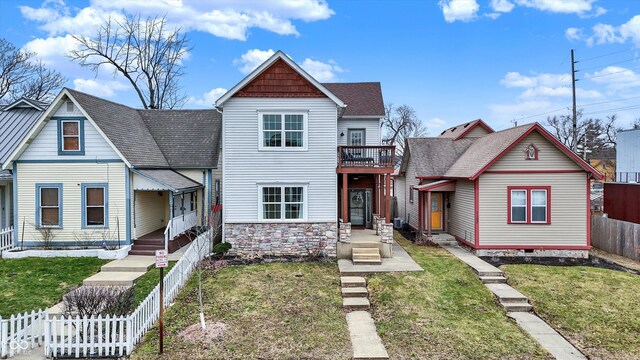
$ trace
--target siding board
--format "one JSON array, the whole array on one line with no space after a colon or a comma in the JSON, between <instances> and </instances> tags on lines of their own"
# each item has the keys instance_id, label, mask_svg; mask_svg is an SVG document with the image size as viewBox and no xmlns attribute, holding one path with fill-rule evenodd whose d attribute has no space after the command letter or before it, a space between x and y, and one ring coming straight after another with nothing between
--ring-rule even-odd
<instances>
[{"instance_id":1,"label":"siding board","mask_svg":"<svg viewBox=\"0 0 640 360\"><path fill-rule=\"evenodd\" d=\"M474 219L475 213L474 203L475 195L474 181L464 180L458 180L456 183L456 192L449 192L449 201L450 207L448 210L448 233L472 243L475 241L475 223Z\"/></svg>"},{"instance_id":2,"label":"siding board","mask_svg":"<svg viewBox=\"0 0 640 360\"><path fill-rule=\"evenodd\" d=\"M572 160L564 153L538 133L534 131L526 137L517 145L505 154L488 169L489 171L500 170L581 170L583 169ZM524 149L528 147L532 143L539 151L538 156L538 160L525 160Z\"/></svg>"},{"instance_id":3,"label":"siding board","mask_svg":"<svg viewBox=\"0 0 640 360\"><path fill-rule=\"evenodd\" d=\"M380 119L351 119L353 118L345 119L343 118L338 120L338 129L337 133L338 141L338 145L341 146L349 145L348 143L349 129L365 129L365 146L378 146L381 144ZM344 137L339 135L344 132Z\"/></svg>"}]
</instances>

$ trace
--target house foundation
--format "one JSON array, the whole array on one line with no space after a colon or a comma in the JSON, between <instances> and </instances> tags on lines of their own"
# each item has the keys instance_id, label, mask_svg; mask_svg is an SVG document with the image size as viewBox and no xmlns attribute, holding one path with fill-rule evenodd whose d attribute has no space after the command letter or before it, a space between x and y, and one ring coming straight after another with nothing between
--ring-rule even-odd
<instances>
[{"instance_id":1,"label":"house foundation","mask_svg":"<svg viewBox=\"0 0 640 360\"><path fill-rule=\"evenodd\" d=\"M585 259L589 257L589 250L564 250L542 249L525 250L523 249L477 249L473 251L478 257L547 257L570 258L578 258Z\"/></svg>"}]
</instances>

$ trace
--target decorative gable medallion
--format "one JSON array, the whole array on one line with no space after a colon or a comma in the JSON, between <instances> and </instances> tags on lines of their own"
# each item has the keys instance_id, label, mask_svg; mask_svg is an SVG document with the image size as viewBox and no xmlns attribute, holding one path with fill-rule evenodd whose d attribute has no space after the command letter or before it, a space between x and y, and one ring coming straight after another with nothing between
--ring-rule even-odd
<instances>
[{"instance_id":1,"label":"decorative gable medallion","mask_svg":"<svg viewBox=\"0 0 640 360\"><path fill-rule=\"evenodd\" d=\"M538 153L539 151L535 145L531 144L529 146L524 149L525 156L525 160L538 160Z\"/></svg>"},{"instance_id":2,"label":"decorative gable medallion","mask_svg":"<svg viewBox=\"0 0 640 360\"><path fill-rule=\"evenodd\" d=\"M239 97L276 98L320 98L327 96L317 88L284 61L278 58L273 64L232 96Z\"/></svg>"}]
</instances>

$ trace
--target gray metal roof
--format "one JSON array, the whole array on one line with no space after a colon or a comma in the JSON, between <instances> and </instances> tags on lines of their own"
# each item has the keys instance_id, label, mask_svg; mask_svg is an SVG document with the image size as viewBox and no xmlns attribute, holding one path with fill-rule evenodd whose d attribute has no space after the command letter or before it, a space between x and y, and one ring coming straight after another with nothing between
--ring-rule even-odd
<instances>
[{"instance_id":1,"label":"gray metal roof","mask_svg":"<svg viewBox=\"0 0 640 360\"><path fill-rule=\"evenodd\" d=\"M218 162L222 115L214 109L205 110L138 110L145 124L171 167L201 167L212 168L216 166Z\"/></svg>"},{"instance_id":2,"label":"gray metal roof","mask_svg":"<svg viewBox=\"0 0 640 360\"><path fill-rule=\"evenodd\" d=\"M42 114L47 105L44 103L35 101L30 99L19 99L19 100L0 109L0 165L4 164L8 158L18 146L22 140L31 129ZM34 102L39 108L32 106L11 106L19 102L23 103L23 100L28 100Z\"/></svg>"},{"instance_id":3,"label":"gray metal roof","mask_svg":"<svg viewBox=\"0 0 640 360\"><path fill-rule=\"evenodd\" d=\"M135 169L134 172L153 180L158 183L165 186L166 190L170 190L176 192L183 191L189 189L199 188L203 186L202 184L192 180L181 174L169 169Z\"/></svg>"},{"instance_id":4,"label":"gray metal roof","mask_svg":"<svg viewBox=\"0 0 640 360\"><path fill-rule=\"evenodd\" d=\"M221 126L221 116L216 110L142 110L136 109L73 90L67 89L71 95L100 128L114 145L133 166L139 168L161 168L216 167L219 154Z\"/></svg>"}]
</instances>

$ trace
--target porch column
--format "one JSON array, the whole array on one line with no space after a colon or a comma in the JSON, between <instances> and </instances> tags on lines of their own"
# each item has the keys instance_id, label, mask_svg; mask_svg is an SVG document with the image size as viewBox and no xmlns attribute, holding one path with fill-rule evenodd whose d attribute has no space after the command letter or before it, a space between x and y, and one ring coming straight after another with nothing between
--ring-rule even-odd
<instances>
[{"instance_id":1,"label":"porch column","mask_svg":"<svg viewBox=\"0 0 640 360\"><path fill-rule=\"evenodd\" d=\"M386 224L391 223L391 207L390 186L390 181L391 177L390 174L385 174L385 191L386 197L385 195L386 205Z\"/></svg>"},{"instance_id":2,"label":"porch column","mask_svg":"<svg viewBox=\"0 0 640 360\"><path fill-rule=\"evenodd\" d=\"M419 191L418 191L417 195L418 207L418 215L419 219L418 228L419 232L422 232L424 229L424 219L423 198L423 192ZM413 187L412 189L411 187L410 191L414 191Z\"/></svg>"},{"instance_id":3,"label":"porch column","mask_svg":"<svg viewBox=\"0 0 640 360\"><path fill-rule=\"evenodd\" d=\"M374 183L375 181L374 190L374 194L375 198L374 205L373 213L379 215L379 198L378 189L380 185L379 180L379 178L377 174L374 174Z\"/></svg>"},{"instance_id":4,"label":"porch column","mask_svg":"<svg viewBox=\"0 0 640 360\"><path fill-rule=\"evenodd\" d=\"M430 207L431 203L431 191L427 191L427 197L426 216L427 230L427 234L430 238L431 234L431 225L432 227L431 220L431 211Z\"/></svg>"},{"instance_id":5,"label":"porch column","mask_svg":"<svg viewBox=\"0 0 640 360\"><path fill-rule=\"evenodd\" d=\"M345 223L349 222L348 215L348 174L343 172L342 177L342 218L344 223Z\"/></svg>"}]
</instances>

